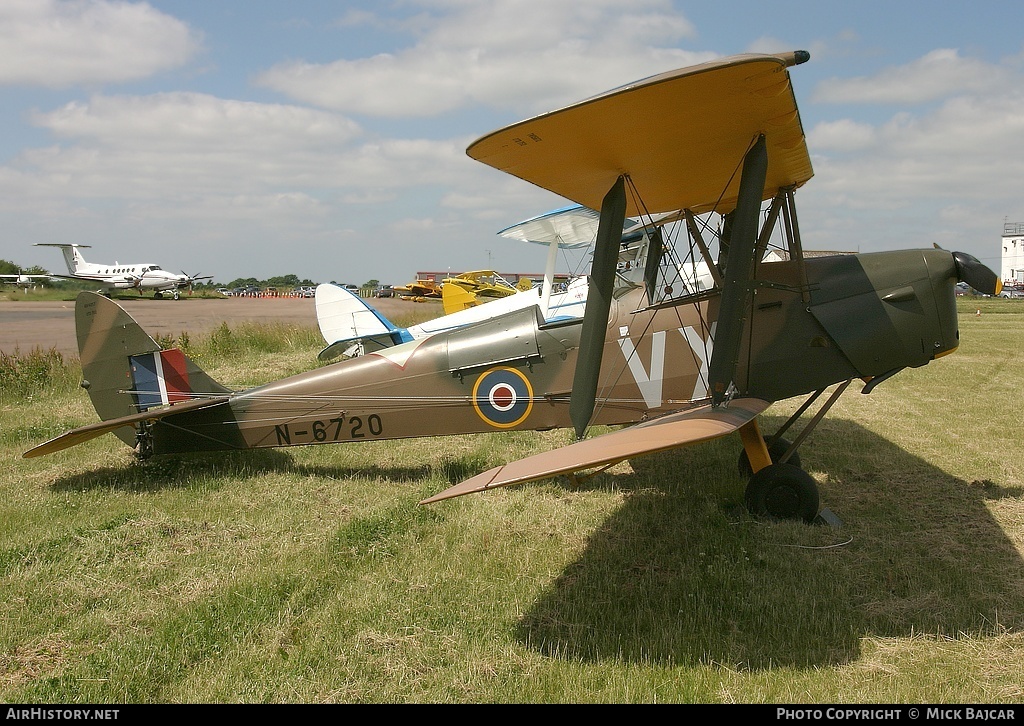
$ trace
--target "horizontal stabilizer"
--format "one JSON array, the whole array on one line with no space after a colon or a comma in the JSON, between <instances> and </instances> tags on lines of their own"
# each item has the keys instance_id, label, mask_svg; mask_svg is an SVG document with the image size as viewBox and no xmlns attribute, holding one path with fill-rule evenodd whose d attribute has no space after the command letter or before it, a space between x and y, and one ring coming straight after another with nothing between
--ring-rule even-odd
<instances>
[{"instance_id":1,"label":"horizontal stabilizer","mask_svg":"<svg viewBox=\"0 0 1024 726\"><path fill-rule=\"evenodd\" d=\"M351 357L373 352L392 347L406 341L407 336L403 336L399 329L391 333L383 335L373 335L361 337L356 337L338 340L323 348L317 355L319 361L326 362L342 356Z\"/></svg>"},{"instance_id":2,"label":"horizontal stabilizer","mask_svg":"<svg viewBox=\"0 0 1024 726\"><path fill-rule=\"evenodd\" d=\"M194 400L177 404L160 409L156 409L100 422L68 431L25 452L22 458L32 458L57 452L80 444L125 426L130 426L143 421L154 421L187 411L192 411L217 405L229 401L228 397L222 396L214 398Z\"/></svg>"},{"instance_id":3,"label":"horizontal stabilizer","mask_svg":"<svg viewBox=\"0 0 1024 726\"><path fill-rule=\"evenodd\" d=\"M635 456L668 450L721 437L736 431L765 410L771 404L767 401L751 398L736 398L727 405L714 408L708 404L663 416L623 429L493 468L420 502L426 504L493 488L543 479L594 467L614 464Z\"/></svg>"}]
</instances>

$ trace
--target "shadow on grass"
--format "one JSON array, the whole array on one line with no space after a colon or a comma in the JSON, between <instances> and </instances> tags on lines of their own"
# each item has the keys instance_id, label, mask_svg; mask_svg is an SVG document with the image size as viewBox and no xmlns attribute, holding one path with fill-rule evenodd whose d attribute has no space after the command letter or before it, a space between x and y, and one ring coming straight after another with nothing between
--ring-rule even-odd
<instances>
[{"instance_id":1,"label":"shadow on grass","mask_svg":"<svg viewBox=\"0 0 1024 726\"><path fill-rule=\"evenodd\" d=\"M840 528L761 522L748 516L742 507L744 481L737 474L738 441L733 437L632 460L630 465L585 481L585 488L621 490L625 503L593 533L583 553L541 594L516 626L515 636L527 646L552 657L589 661L611 660L673 666L724 664L731 668L761 670L779 667L825 668L858 660L863 637L980 636L1024 629L1024 567L1016 549L984 504L1019 497L1022 492L991 479L966 483L848 420L826 419L801 451L805 468L822 481L822 502L845 521ZM356 477L403 483L435 477L453 484L493 464L471 454L413 466L335 466L295 462L291 452L272 449L158 457L137 466L106 468L62 478L51 485L56 491L116 487L137 491L187 487L198 480L209 486L273 472L292 472L339 480Z\"/></svg>"},{"instance_id":2,"label":"shadow on grass","mask_svg":"<svg viewBox=\"0 0 1024 726\"><path fill-rule=\"evenodd\" d=\"M50 486L53 491L87 491L97 489L115 489L137 492L185 488L200 479L208 489L210 483L220 480L226 484L232 481L276 472L291 473L333 480L343 480L351 478L374 479L396 483L422 480L435 477L453 484L475 474L483 468L483 463L472 458L466 461L445 459L416 466L391 466L373 465L351 466L331 466L297 463L289 452L278 449L249 449L251 450L161 455L125 466L99 468L58 478Z\"/></svg>"},{"instance_id":3,"label":"shadow on grass","mask_svg":"<svg viewBox=\"0 0 1024 726\"><path fill-rule=\"evenodd\" d=\"M987 500L1021 495L992 481L964 482L850 421L830 419L817 429L811 443L803 448L804 468L824 479L821 501L845 522L839 528L791 523L769 524L752 519L741 508L744 483L737 473L738 442L731 438L633 460L633 473L596 477L589 486L615 486L625 493L625 505L593 535L583 555L568 567L518 624L516 637L542 653L571 660L617 660L672 665L721 664L750 671L781 666L826 667L858 659L863 637L990 635L1024 627L1024 567L1015 547L983 504Z\"/></svg>"},{"instance_id":4,"label":"shadow on grass","mask_svg":"<svg viewBox=\"0 0 1024 726\"><path fill-rule=\"evenodd\" d=\"M136 461L129 465L97 468L84 472L59 477L51 483L50 488L55 491L85 491L110 488L128 491L159 491L165 489L184 488L199 477L208 480L223 477L225 481L236 478L244 478L269 472L291 470L293 466L291 457L281 450L247 450L179 455L162 455L143 461Z\"/></svg>"}]
</instances>

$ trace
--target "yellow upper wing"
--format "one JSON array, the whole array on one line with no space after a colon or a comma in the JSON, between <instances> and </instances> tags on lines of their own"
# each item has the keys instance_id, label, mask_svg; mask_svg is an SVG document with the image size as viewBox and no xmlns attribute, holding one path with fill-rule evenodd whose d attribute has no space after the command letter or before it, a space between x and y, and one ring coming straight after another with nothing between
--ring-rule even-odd
<instances>
[{"instance_id":1,"label":"yellow upper wing","mask_svg":"<svg viewBox=\"0 0 1024 726\"><path fill-rule=\"evenodd\" d=\"M467 148L468 156L593 209L599 209L605 194L620 175L628 175L643 201L628 197L626 216L690 209L697 213L712 210L727 212L735 206L742 156L760 133L766 136L769 164L764 197L773 196L778 188L803 185L813 174L788 68L808 59L805 51L777 55L738 55L657 75L546 114L508 126L481 138Z\"/></svg>"}]
</instances>

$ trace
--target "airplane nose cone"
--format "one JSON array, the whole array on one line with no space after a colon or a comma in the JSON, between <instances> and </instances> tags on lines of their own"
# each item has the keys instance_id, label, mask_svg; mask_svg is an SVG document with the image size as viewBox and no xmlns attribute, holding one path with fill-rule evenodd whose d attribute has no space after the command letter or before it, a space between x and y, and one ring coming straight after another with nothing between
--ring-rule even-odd
<instances>
[{"instance_id":1,"label":"airplane nose cone","mask_svg":"<svg viewBox=\"0 0 1024 726\"><path fill-rule=\"evenodd\" d=\"M997 275L985 265L972 255L962 252L953 252L952 254L956 267L958 279L966 283L979 292L990 295L998 295L1002 287L1001 281Z\"/></svg>"}]
</instances>

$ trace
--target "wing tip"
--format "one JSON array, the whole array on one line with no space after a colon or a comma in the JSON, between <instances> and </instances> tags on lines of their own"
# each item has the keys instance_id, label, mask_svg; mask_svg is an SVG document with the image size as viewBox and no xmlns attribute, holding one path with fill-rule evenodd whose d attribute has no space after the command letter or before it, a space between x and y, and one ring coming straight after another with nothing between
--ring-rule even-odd
<instances>
[{"instance_id":1,"label":"wing tip","mask_svg":"<svg viewBox=\"0 0 1024 726\"><path fill-rule=\"evenodd\" d=\"M506 484L517 483L511 481L507 482L493 483L505 466L497 466L461 482L425 499L420 501L419 505L426 505L468 494L475 493Z\"/></svg>"}]
</instances>

